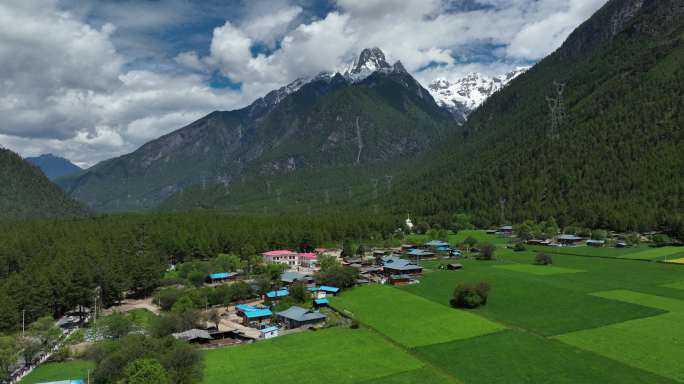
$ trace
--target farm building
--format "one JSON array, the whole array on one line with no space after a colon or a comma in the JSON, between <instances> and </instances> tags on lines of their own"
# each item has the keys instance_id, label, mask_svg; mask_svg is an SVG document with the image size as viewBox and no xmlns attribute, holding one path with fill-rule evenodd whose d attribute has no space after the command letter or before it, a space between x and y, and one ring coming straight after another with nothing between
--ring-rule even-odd
<instances>
[{"instance_id":1,"label":"farm building","mask_svg":"<svg viewBox=\"0 0 684 384\"><path fill-rule=\"evenodd\" d=\"M286 289L279 289L281 290L270 291L265 294L265 298L272 301L281 299L288 296L290 292Z\"/></svg>"},{"instance_id":2,"label":"farm building","mask_svg":"<svg viewBox=\"0 0 684 384\"><path fill-rule=\"evenodd\" d=\"M449 263L451 264L447 264L446 267L447 270L458 270L463 269L463 265L459 263Z\"/></svg>"},{"instance_id":3,"label":"farm building","mask_svg":"<svg viewBox=\"0 0 684 384\"><path fill-rule=\"evenodd\" d=\"M186 341L190 343L197 344L205 344L210 342L213 338L208 331L199 329L191 329L186 331L177 333L173 333L172 336L177 339Z\"/></svg>"},{"instance_id":4,"label":"farm building","mask_svg":"<svg viewBox=\"0 0 684 384\"><path fill-rule=\"evenodd\" d=\"M324 298L319 298L321 299L315 299L314 301L314 305L316 308L325 307L329 305L329 303L328 299Z\"/></svg>"},{"instance_id":5,"label":"farm building","mask_svg":"<svg viewBox=\"0 0 684 384\"><path fill-rule=\"evenodd\" d=\"M435 257L435 253L430 251L428 251L421 249L412 249L414 250L410 250L407 254L418 259L423 258L423 259L427 258L431 258Z\"/></svg>"},{"instance_id":6,"label":"farm building","mask_svg":"<svg viewBox=\"0 0 684 384\"><path fill-rule=\"evenodd\" d=\"M498 235L511 236L513 233L513 227L510 225L504 225L496 229L495 233Z\"/></svg>"},{"instance_id":7,"label":"farm building","mask_svg":"<svg viewBox=\"0 0 684 384\"><path fill-rule=\"evenodd\" d=\"M221 272L219 273L214 273L210 274L206 277L208 282L213 284L237 279L238 273L234 272Z\"/></svg>"},{"instance_id":8,"label":"farm building","mask_svg":"<svg viewBox=\"0 0 684 384\"><path fill-rule=\"evenodd\" d=\"M278 336L279 332L278 328L274 326L270 326L259 330L260 338L265 339L267 339Z\"/></svg>"},{"instance_id":9,"label":"farm building","mask_svg":"<svg viewBox=\"0 0 684 384\"><path fill-rule=\"evenodd\" d=\"M321 285L322 286L308 288L309 291L313 294L314 298L324 298L328 296L329 295L333 296L337 295L340 291L340 288L331 286Z\"/></svg>"},{"instance_id":10,"label":"farm building","mask_svg":"<svg viewBox=\"0 0 684 384\"><path fill-rule=\"evenodd\" d=\"M386 276L393 275L399 275L406 274L413 275L422 273L422 267L413 263L408 260L402 259L396 256L389 256L382 259L383 265L383 272Z\"/></svg>"},{"instance_id":11,"label":"farm building","mask_svg":"<svg viewBox=\"0 0 684 384\"><path fill-rule=\"evenodd\" d=\"M588 246L595 247L604 247L606 243L606 241L602 240L591 240L591 239L586 241L586 245Z\"/></svg>"},{"instance_id":12,"label":"farm building","mask_svg":"<svg viewBox=\"0 0 684 384\"><path fill-rule=\"evenodd\" d=\"M262 256L265 262L271 263L284 264L291 266L299 266L299 261L297 253L287 250L275 250L262 253Z\"/></svg>"},{"instance_id":13,"label":"farm building","mask_svg":"<svg viewBox=\"0 0 684 384\"><path fill-rule=\"evenodd\" d=\"M393 275L390 275L388 279L389 284L394 285L403 285L412 284L415 280L416 279L412 276L407 274L397 274Z\"/></svg>"},{"instance_id":14,"label":"farm building","mask_svg":"<svg viewBox=\"0 0 684 384\"><path fill-rule=\"evenodd\" d=\"M525 241L527 245L543 245L545 246L550 244L550 241L548 240L534 239L530 239Z\"/></svg>"},{"instance_id":15,"label":"farm building","mask_svg":"<svg viewBox=\"0 0 684 384\"><path fill-rule=\"evenodd\" d=\"M281 282L288 285L298 281L300 282L309 283L313 281L313 277L309 275L297 272L288 271L281 274Z\"/></svg>"},{"instance_id":16,"label":"farm building","mask_svg":"<svg viewBox=\"0 0 684 384\"><path fill-rule=\"evenodd\" d=\"M584 239L575 235L564 234L557 236L557 239L558 243L565 245L577 245L581 243Z\"/></svg>"},{"instance_id":17,"label":"farm building","mask_svg":"<svg viewBox=\"0 0 684 384\"><path fill-rule=\"evenodd\" d=\"M285 324L287 328L298 328L305 325L309 325L319 323L326 319L327 316L317 311L309 310L297 306L293 306L284 311L276 313L277 319Z\"/></svg>"},{"instance_id":18,"label":"farm building","mask_svg":"<svg viewBox=\"0 0 684 384\"><path fill-rule=\"evenodd\" d=\"M266 308L261 308L255 307L248 305L240 304L236 305L236 309L237 313L242 319L243 324L247 325L254 324L266 324L270 323L270 319L273 314L271 310Z\"/></svg>"},{"instance_id":19,"label":"farm building","mask_svg":"<svg viewBox=\"0 0 684 384\"><path fill-rule=\"evenodd\" d=\"M424 246L437 249L437 248L444 247L449 247L449 245L447 242L439 240L433 240L424 244Z\"/></svg>"}]
</instances>

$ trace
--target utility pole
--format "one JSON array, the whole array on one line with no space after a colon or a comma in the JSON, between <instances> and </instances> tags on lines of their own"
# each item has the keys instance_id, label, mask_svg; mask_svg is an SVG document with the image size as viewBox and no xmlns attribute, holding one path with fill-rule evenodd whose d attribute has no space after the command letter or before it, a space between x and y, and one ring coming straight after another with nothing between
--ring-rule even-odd
<instances>
[{"instance_id":1,"label":"utility pole","mask_svg":"<svg viewBox=\"0 0 684 384\"><path fill-rule=\"evenodd\" d=\"M276 189L277 203L280 204L281 202L281 191L282 193L281 189Z\"/></svg>"},{"instance_id":2,"label":"utility pole","mask_svg":"<svg viewBox=\"0 0 684 384\"><path fill-rule=\"evenodd\" d=\"M378 198L378 186L379 180L374 178L370 180L373 186L373 197L376 201Z\"/></svg>"},{"instance_id":3,"label":"utility pole","mask_svg":"<svg viewBox=\"0 0 684 384\"><path fill-rule=\"evenodd\" d=\"M500 201L500 221L501 225L507 224L505 222L505 209L506 199L503 197L501 197L499 203Z\"/></svg>"},{"instance_id":4,"label":"utility pole","mask_svg":"<svg viewBox=\"0 0 684 384\"><path fill-rule=\"evenodd\" d=\"M25 337L25 309L23 309L22 312L22 337Z\"/></svg>"},{"instance_id":5,"label":"utility pole","mask_svg":"<svg viewBox=\"0 0 684 384\"><path fill-rule=\"evenodd\" d=\"M271 193L271 181L267 180L266 183L267 190L267 194L270 195Z\"/></svg>"},{"instance_id":6,"label":"utility pole","mask_svg":"<svg viewBox=\"0 0 684 384\"><path fill-rule=\"evenodd\" d=\"M347 191L348 197L350 200L352 199L353 195L352 187L348 185L347 187Z\"/></svg>"},{"instance_id":7,"label":"utility pole","mask_svg":"<svg viewBox=\"0 0 684 384\"><path fill-rule=\"evenodd\" d=\"M560 139L560 129L565 117L565 108L563 96L565 87L565 83L560 83L554 80L555 97L548 97L546 98L550 113L550 127L548 133L549 139L556 140Z\"/></svg>"},{"instance_id":8,"label":"utility pole","mask_svg":"<svg viewBox=\"0 0 684 384\"><path fill-rule=\"evenodd\" d=\"M330 196L329 191L330 190L326 189L324 194L325 198L325 203L327 206L330 202Z\"/></svg>"}]
</instances>

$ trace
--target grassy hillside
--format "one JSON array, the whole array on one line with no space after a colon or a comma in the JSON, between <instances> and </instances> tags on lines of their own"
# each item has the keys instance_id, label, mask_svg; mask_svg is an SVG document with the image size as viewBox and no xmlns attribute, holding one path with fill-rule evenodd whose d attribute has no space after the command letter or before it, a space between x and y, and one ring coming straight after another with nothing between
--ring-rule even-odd
<instances>
[{"instance_id":1,"label":"grassy hillside","mask_svg":"<svg viewBox=\"0 0 684 384\"><path fill-rule=\"evenodd\" d=\"M65 195L60 188L48 180L41 170L25 161L17 154L9 150L0 148L0 220L7 220L35 218L68 217L82 215L86 212L83 207Z\"/></svg>"},{"instance_id":2,"label":"grassy hillside","mask_svg":"<svg viewBox=\"0 0 684 384\"><path fill-rule=\"evenodd\" d=\"M396 211L404 211L408 206L415 212L430 215L445 211L467 211L482 219L483 224L498 223L501 219L501 200L505 199L503 220L517 222L527 219L544 219L553 215L561 224L580 223L587 226L638 229L682 225L676 213L684 210L684 157L681 153L684 97L684 20L681 2L672 0L639 2L632 0L612 0L593 17L577 29L561 48L491 98L472 115L462 131L447 144L440 155L424 160L423 173L396 189L396 198L390 201ZM550 108L547 99L557 96L555 82L566 85L562 99L565 106L565 115L555 136L551 130Z\"/></svg>"}]
</instances>

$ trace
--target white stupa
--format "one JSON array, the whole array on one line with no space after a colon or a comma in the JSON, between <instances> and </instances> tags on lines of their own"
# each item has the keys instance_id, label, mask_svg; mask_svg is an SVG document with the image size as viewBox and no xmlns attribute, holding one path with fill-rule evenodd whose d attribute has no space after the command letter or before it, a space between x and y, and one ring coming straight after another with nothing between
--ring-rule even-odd
<instances>
[{"instance_id":1,"label":"white stupa","mask_svg":"<svg viewBox=\"0 0 684 384\"><path fill-rule=\"evenodd\" d=\"M408 231L412 231L414 225L411 220L409 215L407 215L407 218L405 222L406 227L410 230Z\"/></svg>"}]
</instances>

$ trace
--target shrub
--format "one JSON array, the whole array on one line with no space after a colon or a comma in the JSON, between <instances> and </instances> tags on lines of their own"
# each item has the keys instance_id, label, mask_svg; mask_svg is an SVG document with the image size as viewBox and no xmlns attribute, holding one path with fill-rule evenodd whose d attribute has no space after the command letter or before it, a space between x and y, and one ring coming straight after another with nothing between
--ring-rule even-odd
<instances>
[{"instance_id":1,"label":"shrub","mask_svg":"<svg viewBox=\"0 0 684 384\"><path fill-rule=\"evenodd\" d=\"M540 253L535 256L534 260L534 264L539 265L548 265L552 264L552 259L550 255L544 253Z\"/></svg>"},{"instance_id":2,"label":"shrub","mask_svg":"<svg viewBox=\"0 0 684 384\"><path fill-rule=\"evenodd\" d=\"M475 257L479 260L494 260L495 247L493 244L489 243L484 243L480 245L480 251L478 255Z\"/></svg>"},{"instance_id":3,"label":"shrub","mask_svg":"<svg viewBox=\"0 0 684 384\"><path fill-rule=\"evenodd\" d=\"M654 243L654 246L659 247L668 246L671 242L671 240L667 235L663 234L655 234L652 239Z\"/></svg>"},{"instance_id":4,"label":"shrub","mask_svg":"<svg viewBox=\"0 0 684 384\"><path fill-rule=\"evenodd\" d=\"M515 252L521 252L526 250L526 249L525 245L521 242L519 242L515 244L514 248L513 248Z\"/></svg>"},{"instance_id":5,"label":"shrub","mask_svg":"<svg viewBox=\"0 0 684 384\"><path fill-rule=\"evenodd\" d=\"M489 284L485 282L481 282L479 283L464 283L457 286L454 291L453 297L450 302L453 307L468 308L475 308L486 304L490 290Z\"/></svg>"}]
</instances>

